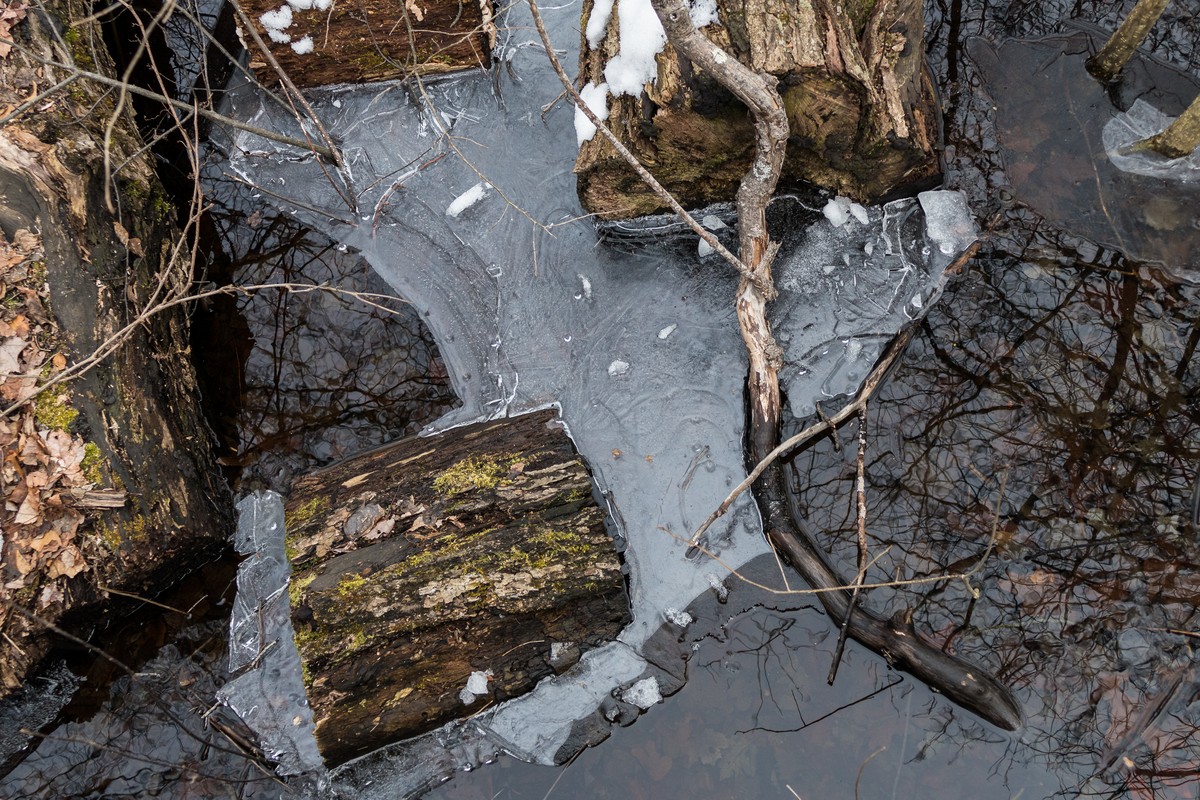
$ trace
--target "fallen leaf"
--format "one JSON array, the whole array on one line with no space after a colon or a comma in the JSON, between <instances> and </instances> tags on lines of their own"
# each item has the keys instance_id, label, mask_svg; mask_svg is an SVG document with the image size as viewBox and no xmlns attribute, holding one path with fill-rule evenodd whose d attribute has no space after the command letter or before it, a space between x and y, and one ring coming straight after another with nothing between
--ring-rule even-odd
<instances>
[{"instance_id":1,"label":"fallen leaf","mask_svg":"<svg viewBox=\"0 0 1200 800\"><path fill-rule=\"evenodd\" d=\"M7 42L12 41L12 28L25 18L28 4L24 2L19 2L0 10L0 41L0 58L7 58L13 46Z\"/></svg>"},{"instance_id":2,"label":"fallen leaf","mask_svg":"<svg viewBox=\"0 0 1200 800\"><path fill-rule=\"evenodd\" d=\"M71 545L63 549L56 560L49 565L48 573L51 578L65 577L72 578L89 568L85 561L81 552L75 546Z\"/></svg>"},{"instance_id":3,"label":"fallen leaf","mask_svg":"<svg viewBox=\"0 0 1200 800\"><path fill-rule=\"evenodd\" d=\"M43 610L52 604L63 602L64 598L62 590L56 582L45 586L39 596L37 603L39 610Z\"/></svg>"},{"instance_id":4,"label":"fallen leaf","mask_svg":"<svg viewBox=\"0 0 1200 800\"><path fill-rule=\"evenodd\" d=\"M0 379L5 379L14 374L21 372L20 355L30 343L21 337L13 336L0 343Z\"/></svg>"},{"instance_id":5,"label":"fallen leaf","mask_svg":"<svg viewBox=\"0 0 1200 800\"><path fill-rule=\"evenodd\" d=\"M41 507L39 495L36 491L29 491L17 511L13 524L18 525L34 525L39 524L42 520Z\"/></svg>"},{"instance_id":6,"label":"fallen leaf","mask_svg":"<svg viewBox=\"0 0 1200 800\"><path fill-rule=\"evenodd\" d=\"M67 362L66 356L61 353L56 353L51 360L53 366L56 371L60 371L66 368Z\"/></svg>"}]
</instances>

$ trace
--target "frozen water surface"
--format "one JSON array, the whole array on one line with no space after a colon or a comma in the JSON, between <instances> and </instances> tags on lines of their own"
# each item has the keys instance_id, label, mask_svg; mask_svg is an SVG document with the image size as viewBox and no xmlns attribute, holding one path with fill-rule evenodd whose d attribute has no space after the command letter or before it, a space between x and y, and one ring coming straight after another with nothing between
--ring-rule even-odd
<instances>
[{"instance_id":1,"label":"frozen water surface","mask_svg":"<svg viewBox=\"0 0 1200 800\"><path fill-rule=\"evenodd\" d=\"M340 770L333 782L350 792L369 783L372 796L391 796L423 786L447 769L489 759L499 747L529 760L554 764L580 745L576 725L626 688L661 672L644 650L651 635L699 595L721 588L727 570L704 558L688 558L684 540L742 477L745 358L732 304L736 278L720 258L697 256L695 236L679 247L679 236L604 244L577 204L572 166L576 151L573 108L556 99L561 91L522 6L512 9L498 57L513 68L418 85L331 88L309 93L328 129L344 145L349 181L308 155L250 134L238 134L228 148L228 170L280 208L359 252L394 289L422 311L438 343L463 406L435 426L441 428L556 404L593 472L626 546L634 620L616 642L588 653L574 669L469 722L368 757ZM933 193L858 213L854 223L835 228L822 218L781 253L774 325L787 354L786 387L794 411L807 416L818 399L854 391L886 339L933 301L941 289L941 270L975 230L957 193ZM757 511L744 497L709 533L707 544L732 569L767 551ZM298 134L297 122L245 86L231 94L230 111L258 126ZM556 42L573 61L580 7L572 4L544 12ZM942 242L927 238L922 208L936 208ZM492 188L474 197L483 180Z\"/></svg>"}]
</instances>

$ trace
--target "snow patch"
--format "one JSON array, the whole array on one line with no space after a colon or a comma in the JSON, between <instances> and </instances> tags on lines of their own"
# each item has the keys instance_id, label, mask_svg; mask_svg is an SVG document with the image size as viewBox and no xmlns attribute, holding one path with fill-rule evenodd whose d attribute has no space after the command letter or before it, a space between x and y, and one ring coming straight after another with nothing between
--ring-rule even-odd
<instances>
[{"instance_id":1,"label":"snow patch","mask_svg":"<svg viewBox=\"0 0 1200 800\"><path fill-rule=\"evenodd\" d=\"M609 83L596 84L589 82L580 92L580 96L584 103L596 116L599 120L604 121L608 119L609 113L607 105L607 97L609 90ZM597 128L586 115L580 107L575 108L575 127L578 145L582 146L584 142L589 140L595 135Z\"/></svg>"},{"instance_id":2,"label":"snow patch","mask_svg":"<svg viewBox=\"0 0 1200 800\"><path fill-rule=\"evenodd\" d=\"M863 225L869 224L869 216L865 207L860 204L853 202L848 198L841 196L837 196L826 203L822 210L825 216L835 228L839 228L846 224L852 217Z\"/></svg>"},{"instance_id":3,"label":"snow patch","mask_svg":"<svg viewBox=\"0 0 1200 800\"><path fill-rule=\"evenodd\" d=\"M485 671L475 671L471 673L464 688L460 692L459 697L464 705L469 705L475 701L478 697L489 693L489 683L493 677L493 671L489 669Z\"/></svg>"},{"instance_id":4,"label":"snow patch","mask_svg":"<svg viewBox=\"0 0 1200 800\"><path fill-rule=\"evenodd\" d=\"M585 33L589 47L593 49L598 48L604 37L607 26L611 17L614 0L596 0L591 11Z\"/></svg>"},{"instance_id":5,"label":"snow patch","mask_svg":"<svg viewBox=\"0 0 1200 800\"><path fill-rule=\"evenodd\" d=\"M302 38L291 43L291 48L298 54L302 55L311 53L314 48L314 43L311 37L306 35Z\"/></svg>"},{"instance_id":6,"label":"snow patch","mask_svg":"<svg viewBox=\"0 0 1200 800\"><path fill-rule=\"evenodd\" d=\"M694 621L692 616L686 611L680 610L674 607L667 607L664 611L664 615L668 621L680 627L686 627Z\"/></svg>"},{"instance_id":7,"label":"snow patch","mask_svg":"<svg viewBox=\"0 0 1200 800\"><path fill-rule=\"evenodd\" d=\"M292 24L293 19L292 6L285 4L275 10L264 12L260 17L260 21L270 35L273 31L281 33ZM272 35L272 39L276 38Z\"/></svg>"},{"instance_id":8,"label":"snow patch","mask_svg":"<svg viewBox=\"0 0 1200 800\"><path fill-rule=\"evenodd\" d=\"M658 337L660 340L664 340L670 336L677 328L677 324L671 324L661 329L658 333Z\"/></svg>"},{"instance_id":9,"label":"snow patch","mask_svg":"<svg viewBox=\"0 0 1200 800\"><path fill-rule=\"evenodd\" d=\"M621 360L613 360L607 368L608 375L611 377L618 377L627 374L630 368L630 364L628 362Z\"/></svg>"},{"instance_id":10,"label":"snow patch","mask_svg":"<svg viewBox=\"0 0 1200 800\"><path fill-rule=\"evenodd\" d=\"M666 40L665 32L649 0L622 0L618 7L619 31L619 53L606 64L604 74L610 90L615 97L624 94L635 96L640 95L645 84L653 81L657 74L656 55L662 50Z\"/></svg>"},{"instance_id":11,"label":"snow patch","mask_svg":"<svg viewBox=\"0 0 1200 800\"><path fill-rule=\"evenodd\" d=\"M489 184L485 181L481 181L454 199L445 211L446 215L455 218L459 217L463 212L477 203L485 197Z\"/></svg>"},{"instance_id":12,"label":"snow patch","mask_svg":"<svg viewBox=\"0 0 1200 800\"><path fill-rule=\"evenodd\" d=\"M714 23L719 23L719 18L717 4L716 0L693 0L689 7L689 11L692 23L695 28L699 29Z\"/></svg>"}]
</instances>

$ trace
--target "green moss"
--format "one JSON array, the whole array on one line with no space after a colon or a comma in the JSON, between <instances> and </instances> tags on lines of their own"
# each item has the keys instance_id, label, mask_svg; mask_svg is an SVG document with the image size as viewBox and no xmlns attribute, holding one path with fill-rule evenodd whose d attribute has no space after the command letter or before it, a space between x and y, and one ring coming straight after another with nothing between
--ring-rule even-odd
<instances>
[{"instance_id":1,"label":"green moss","mask_svg":"<svg viewBox=\"0 0 1200 800\"><path fill-rule=\"evenodd\" d=\"M327 497L319 496L309 499L290 511L285 513L285 531L291 532L306 523L318 514L329 508L329 501Z\"/></svg>"},{"instance_id":2,"label":"green moss","mask_svg":"<svg viewBox=\"0 0 1200 800\"><path fill-rule=\"evenodd\" d=\"M65 389L57 391L53 389L39 393L35 403L35 420L43 427L55 430L67 430L79 415L79 411L69 405L69 395Z\"/></svg>"},{"instance_id":3,"label":"green moss","mask_svg":"<svg viewBox=\"0 0 1200 800\"><path fill-rule=\"evenodd\" d=\"M354 575L345 575L339 582L337 588L338 595L343 598L350 598L357 594L367 583L366 578L356 574Z\"/></svg>"},{"instance_id":4,"label":"green moss","mask_svg":"<svg viewBox=\"0 0 1200 800\"><path fill-rule=\"evenodd\" d=\"M80 467L86 479L93 484L102 484L104 480L102 468L103 458L99 446L93 442L86 442L84 446L84 455L81 461Z\"/></svg>"},{"instance_id":5,"label":"green moss","mask_svg":"<svg viewBox=\"0 0 1200 800\"><path fill-rule=\"evenodd\" d=\"M148 539L149 533L149 527L147 519L143 514L139 513L133 516L124 527L128 534L130 540L136 542L144 542Z\"/></svg>"},{"instance_id":6,"label":"green moss","mask_svg":"<svg viewBox=\"0 0 1200 800\"><path fill-rule=\"evenodd\" d=\"M491 489L512 483L508 477L512 467L524 458L519 455L505 455L490 454L481 456L472 456L458 462L446 470L433 481L433 489L444 495L451 496L469 491Z\"/></svg>"},{"instance_id":7,"label":"green moss","mask_svg":"<svg viewBox=\"0 0 1200 800\"><path fill-rule=\"evenodd\" d=\"M97 520L95 524L95 529L100 538L109 549L114 552L119 550L123 540L119 531L117 528L109 525L103 521Z\"/></svg>"},{"instance_id":8,"label":"green moss","mask_svg":"<svg viewBox=\"0 0 1200 800\"><path fill-rule=\"evenodd\" d=\"M289 584L289 596L290 604L293 608L298 607L302 592L316 579L316 573L311 573L297 579L292 579Z\"/></svg>"}]
</instances>

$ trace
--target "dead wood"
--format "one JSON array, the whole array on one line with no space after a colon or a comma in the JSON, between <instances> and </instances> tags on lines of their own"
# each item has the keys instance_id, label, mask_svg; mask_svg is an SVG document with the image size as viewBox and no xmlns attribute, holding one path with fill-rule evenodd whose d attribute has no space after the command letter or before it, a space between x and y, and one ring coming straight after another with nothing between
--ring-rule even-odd
<instances>
[{"instance_id":1,"label":"dead wood","mask_svg":"<svg viewBox=\"0 0 1200 800\"><path fill-rule=\"evenodd\" d=\"M621 569L585 466L552 411L467 426L431 438L408 438L300 479L287 503L288 548L295 568L292 580L293 619L321 753L331 765L398 739L410 737L529 690L542 677L570 665L583 650L612 639L630 619ZM460 697L474 672L480 695Z\"/></svg>"}]
</instances>

